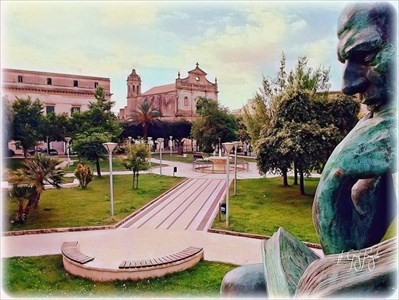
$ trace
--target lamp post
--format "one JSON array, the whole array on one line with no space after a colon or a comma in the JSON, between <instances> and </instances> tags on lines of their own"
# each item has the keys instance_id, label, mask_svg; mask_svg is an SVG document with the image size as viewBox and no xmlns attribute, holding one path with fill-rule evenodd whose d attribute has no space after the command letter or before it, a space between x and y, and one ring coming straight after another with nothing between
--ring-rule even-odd
<instances>
[{"instance_id":1,"label":"lamp post","mask_svg":"<svg viewBox=\"0 0 399 300\"><path fill-rule=\"evenodd\" d=\"M239 142L238 141L234 141L233 143L234 147L234 155L235 153L234 160L234 170L235 174L234 179L234 195L238 194L237 193L237 150Z\"/></svg>"},{"instance_id":2,"label":"lamp post","mask_svg":"<svg viewBox=\"0 0 399 300\"><path fill-rule=\"evenodd\" d=\"M221 157L221 137L218 137L219 143L218 147L219 149L219 157Z\"/></svg>"},{"instance_id":3,"label":"lamp post","mask_svg":"<svg viewBox=\"0 0 399 300\"><path fill-rule=\"evenodd\" d=\"M225 142L227 143L223 143L224 148L225 147L227 154L226 153L227 159L227 181L226 200L226 225L228 228L229 224L229 156L230 152L234 146L234 144L230 142Z\"/></svg>"},{"instance_id":4,"label":"lamp post","mask_svg":"<svg viewBox=\"0 0 399 300\"><path fill-rule=\"evenodd\" d=\"M170 140L169 141L170 155L171 157L172 155L172 153L173 149L172 151L173 145L173 136L169 136Z\"/></svg>"},{"instance_id":5,"label":"lamp post","mask_svg":"<svg viewBox=\"0 0 399 300\"><path fill-rule=\"evenodd\" d=\"M118 143L106 142L108 143L103 143L103 145L107 151L109 155L109 160L110 178L110 191L111 209L111 216L113 219L114 215L113 194L113 188L112 169L112 153L115 148L117 144Z\"/></svg>"},{"instance_id":6,"label":"lamp post","mask_svg":"<svg viewBox=\"0 0 399 300\"><path fill-rule=\"evenodd\" d=\"M69 143L71 139L71 137L65 137L65 138L67 145L66 143L67 150L66 148L67 152L68 165L70 165L69 149Z\"/></svg>"},{"instance_id":7,"label":"lamp post","mask_svg":"<svg viewBox=\"0 0 399 300\"><path fill-rule=\"evenodd\" d=\"M162 145L164 141L164 138L158 138L157 141L158 145L159 143L160 157L160 175L162 175Z\"/></svg>"},{"instance_id":8,"label":"lamp post","mask_svg":"<svg viewBox=\"0 0 399 300\"><path fill-rule=\"evenodd\" d=\"M148 141L149 153L150 157L149 161L149 165L151 168L151 155L152 141L152 137L147 137Z\"/></svg>"},{"instance_id":9,"label":"lamp post","mask_svg":"<svg viewBox=\"0 0 399 300\"><path fill-rule=\"evenodd\" d=\"M129 144L129 148L131 146L132 138L130 135L128 138Z\"/></svg>"}]
</instances>

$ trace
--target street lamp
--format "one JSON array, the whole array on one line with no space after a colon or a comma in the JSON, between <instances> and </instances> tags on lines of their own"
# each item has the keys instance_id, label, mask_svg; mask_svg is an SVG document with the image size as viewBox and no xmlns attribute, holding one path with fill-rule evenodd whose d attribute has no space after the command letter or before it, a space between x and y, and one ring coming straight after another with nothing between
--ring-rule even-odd
<instances>
[{"instance_id":1,"label":"street lamp","mask_svg":"<svg viewBox=\"0 0 399 300\"><path fill-rule=\"evenodd\" d=\"M234 146L234 144L230 142L226 142L222 144L225 148L227 153L227 181L226 200L226 225L228 228L229 224L229 202L229 156L230 152Z\"/></svg>"},{"instance_id":2,"label":"street lamp","mask_svg":"<svg viewBox=\"0 0 399 300\"><path fill-rule=\"evenodd\" d=\"M129 146L131 146L132 138L130 135L128 138L129 144Z\"/></svg>"},{"instance_id":3,"label":"street lamp","mask_svg":"<svg viewBox=\"0 0 399 300\"><path fill-rule=\"evenodd\" d=\"M164 140L164 138L158 138L157 141L158 145L159 143L160 157L160 175L162 175L162 147Z\"/></svg>"},{"instance_id":4,"label":"street lamp","mask_svg":"<svg viewBox=\"0 0 399 300\"><path fill-rule=\"evenodd\" d=\"M238 194L237 193L237 150L239 142L238 141L234 141L233 143L235 152L233 153L235 154L234 159L234 168L235 172L234 183L234 195Z\"/></svg>"},{"instance_id":5,"label":"street lamp","mask_svg":"<svg viewBox=\"0 0 399 300\"><path fill-rule=\"evenodd\" d=\"M110 191L111 209L111 215L112 219L114 216L113 193L113 189L112 170L112 153L115 148L117 144L118 143L106 142L108 143L103 143L103 145L107 151L109 155L109 161L110 179Z\"/></svg>"},{"instance_id":6,"label":"street lamp","mask_svg":"<svg viewBox=\"0 0 399 300\"><path fill-rule=\"evenodd\" d=\"M219 157L221 157L221 137L218 137L219 143L218 147L219 151Z\"/></svg>"},{"instance_id":7,"label":"street lamp","mask_svg":"<svg viewBox=\"0 0 399 300\"><path fill-rule=\"evenodd\" d=\"M71 141L71 137L65 137L65 139L67 143L66 145L67 149L67 153L68 165L70 165L70 161L69 152L70 154L69 149L69 142Z\"/></svg>"},{"instance_id":8,"label":"street lamp","mask_svg":"<svg viewBox=\"0 0 399 300\"><path fill-rule=\"evenodd\" d=\"M150 158L149 161L149 165L151 168L151 155L152 141L152 137L147 137L148 141L149 151Z\"/></svg>"},{"instance_id":9,"label":"street lamp","mask_svg":"<svg viewBox=\"0 0 399 300\"><path fill-rule=\"evenodd\" d=\"M169 136L170 140L169 141L170 155L171 157L172 155L173 141L173 136Z\"/></svg>"}]
</instances>

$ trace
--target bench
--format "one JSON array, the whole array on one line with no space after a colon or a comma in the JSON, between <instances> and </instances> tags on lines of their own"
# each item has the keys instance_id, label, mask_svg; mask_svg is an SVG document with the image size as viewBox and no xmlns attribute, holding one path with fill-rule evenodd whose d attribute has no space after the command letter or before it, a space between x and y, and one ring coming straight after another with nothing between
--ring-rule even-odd
<instances>
[{"instance_id":1,"label":"bench","mask_svg":"<svg viewBox=\"0 0 399 300\"><path fill-rule=\"evenodd\" d=\"M62 244L61 251L64 257L68 258L70 260L80 264L85 264L95 259L86 255L80 252L77 245L79 243L76 241L73 242L65 242Z\"/></svg>"},{"instance_id":2,"label":"bench","mask_svg":"<svg viewBox=\"0 0 399 300\"><path fill-rule=\"evenodd\" d=\"M199 160L203 160L204 158L202 154L200 153L193 153L193 161Z\"/></svg>"},{"instance_id":3,"label":"bench","mask_svg":"<svg viewBox=\"0 0 399 300\"><path fill-rule=\"evenodd\" d=\"M125 260L119 265L119 269L133 269L146 268L158 266L171 264L181 262L187 259L195 257L202 252L203 252L203 248L189 247L177 253L165 256L159 258L155 258L142 260Z\"/></svg>"}]
</instances>

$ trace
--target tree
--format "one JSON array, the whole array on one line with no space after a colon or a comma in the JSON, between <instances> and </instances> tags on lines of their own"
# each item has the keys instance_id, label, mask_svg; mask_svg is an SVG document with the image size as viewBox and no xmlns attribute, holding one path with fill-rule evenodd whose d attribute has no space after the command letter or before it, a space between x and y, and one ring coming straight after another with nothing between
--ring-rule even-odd
<instances>
[{"instance_id":1,"label":"tree","mask_svg":"<svg viewBox=\"0 0 399 300\"><path fill-rule=\"evenodd\" d=\"M258 95L261 99L257 105L258 111L262 100L267 113L268 121L261 131L258 147L258 166L262 172L275 171L280 168L279 172L283 175L284 185L288 184L286 176L286 172L293 164L295 177L295 181L297 185L297 176L299 172L300 180L299 184L301 193L305 193L304 184L304 175L309 173L314 169L321 170L333 149L344 136L344 132L351 129L356 123L357 105L352 99L344 99L335 102L328 99L329 79L329 69L321 67L314 69L307 66L308 61L306 57L300 57L295 68L286 75L285 68L285 58L283 54L279 71L275 80L264 78L261 91ZM270 157L261 157L268 154ZM344 111L346 105L349 109ZM288 160L291 163L287 166Z\"/></svg>"},{"instance_id":2,"label":"tree","mask_svg":"<svg viewBox=\"0 0 399 300\"><path fill-rule=\"evenodd\" d=\"M10 140L12 129L13 118L11 112L11 108L6 98L2 98L2 113L1 124L2 134L3 140L2 138L3 143L2 145L3 155L6 156L8 149L8 141Z\"/></svg>"},{"instance_id":3,"label":"tree","mask_svg":"<svg viewBox=\"0 0 399 300\"><path fill-rule=\"evenodd\" d=\"M13 190L12 195L20 202L18 215L21 221L24 214L27 217L32 208L37 208L39 205L41 195L44 190L46 184L52 185L56 188L60 188L61 182L62 184L64 172L59 165L63 161L52 158L49 156L36 153L31 160L25 160L24 164L24 168L18 169L10 173L8 181L13 185ZM26 199L26 206L23 205L24 201L21 199Z\"/></svg>"},{"instance_id":4,"label":"tree","mask_svg":"<svg viewBox=\"0 0 399 300\"><path fill-rule=\"evenodd\" d=\"M226 108L220 106L217 101L203 97L199 97L197 104L197 112L199 116L193 123L191 131L192 136L196 139L201 146L203 151L209 153L213 151L212 146L218 143L218 138L220 138L222 142L229 142L237 139L236 131L238 130L237 122L234 116L230 114Z\"/></svg>"},{"instance_id":5,"label":"tree","mask_svg":"<svg viewBox=\"0 0 399 300\"><path fill-rule=\"evenodd\" d=\"M74 139L74 149L78 154L79 160L84 159L93 162L95 162L96 166L97 175L101 178L100 159L104 159L108 156L106 150L102 144L110 141L112 137L108 134L104 132L100 133L95 132L90 134L86 133L81 134L77 134Z\"/></svg>"},{"instance_id":6,"label":"tree","mask_svg":"<svg viewBox=\"0 0 399 300\"><path fill-rule=\"evenodd\" d=\"M133 171L132 185L132 189L138 189L139 175L139 171L142 170L147 169L148 165L147 161L150 157L150 151L148 145L143 143L138 144L131 144L133 145L128 144L126 147L127 151L126 150L127 158L122 160L123 165L128 169Z\"/></svg>"},{"instance_id":7,"label":"tree","mask_svg":"<svg viewBox=\"0 0 399 300\"><path fill-rule=\"evenodd\" d=\"M48 142L47 149L50 149L49 145L50 141L63 141L68 134L72 131L72 126L71 121L67 115L68 114L60 114L58 115L54 113L49 113L43 117L40 130L40 135L39 139L43 140Z\"/></svg>"},{"instance_id":8,"label":"tree","mask_svg":"<svg viewBox=\"0 0 399 300\"><path fill-rule=\"evenodd\" d=\"M100 160L106 158L106 151L102 144L106 142L117 142L122 129L118 122L117 118L111 110L114 103L115 102L105 99L104 89L100 87L96 89L94 94L95 102L90 103L88 110L82 113L74 113L71 120L72 126L72 139L74 150L77 152L80 159L86 159L96 163L97 176L101 177Z\"/></svg>"},{"instance_id":9,"label":"tree","mask_svg":"<svg viewBox=\"0 0 399 300\"><path fill-rule=\"evenodd\" d=\"M139 104L137 110L133 110L131 113L131 120L132 118L131 124L134 125L141 125L143 128L143 135L144 139L146 139L148 134L148 129L151 123L153 125L157 120L160 115L159 111L157 109L153 108L151 104L146 100L145 100Z\"/></svg>"},{"instance_id":10,"label":"tree","mask_svg":"<svg viewBox=\"0 0 399 300\"><path fill-rule=\"evenodd\" d=\"M27 156L27 151L29 147L34 147L41 134L40 133L41 124L43 120L42 112L43 106L37 98L34 102L29 96L27 99L19 98L17 97L15 102L12 104L11 109L12 120L11 133L10 138L16 141L19 141L23 149L25 159Z\"/></svg>"}]
</instances>

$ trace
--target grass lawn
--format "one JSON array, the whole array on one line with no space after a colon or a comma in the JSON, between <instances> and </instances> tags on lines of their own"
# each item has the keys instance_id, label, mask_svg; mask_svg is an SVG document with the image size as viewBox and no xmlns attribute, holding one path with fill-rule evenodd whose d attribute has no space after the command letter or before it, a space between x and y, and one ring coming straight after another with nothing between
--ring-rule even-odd
<instances>
[{"instance_id":1,"label":"grass lawn","mask_svg":"<svg viewBox=\"0 0 399 300\"><path fill-rule=\"evenodd\" d=\"M113 162L112 167L113 171L125 171L127 170L123 164L122 165L121 158L117 156L112 158ZM108 172L109 170L109 160L107 159L103 159L105 160L100 160L100 167L101 171L105 171ZM78 164L77 160L76 162L75 161L73 165L68 166L65 170L67 172L74 172ZM96 174L96 164L90 162L90 168L91 166L93 172Z\"/></svg>"},{"instance_id":2,"label":"grass lawn","mask_svg":"<svg viewBox=\"0 0 399 300\"><path fill-rule=\"evenodd\" d=\"M39 229L46 228L83 226L102 225L112 224L122 219L170 188L182 180L184 178L163 176L151 174L142 174L139 178L139 189L134 191L131 187L132 183L132 176L127 175L113 176L114 182L114 213L115 221L111 220L110 213L109 184L109 176L104 176L101 178L95 177L86 189L76 188L44 191L41 198L39 207L37 211L32 211L24 225L12 224L8 221L14 217L17 206L17 200L10 201L7 196L3 197L3 206L5 213L3 216L5 230Z\"/></svg>"},{"instance_id":3,"label":"grass lawn","mask_svg":"<svg viewBox=\"0 0 399 300\"><path fill-rule=\"evenodd\" d=\"M299 239L305 241L319 243L318 237L314 228L312 220L312 210L313 196L319 180L318 178L309 178L305 179L305 190L308 195L301 195L298 186L282 187L282 178L264 178L260 179L237 180L237 195L234 196L232 190L230 193L229 212L229 226L228 230L239 232L253 233L267 235L271 236L279 227L283 227ZM221 222L216 216L212 228L219 229L226 229L224 216ZM396 218L384 238L388 238L396 235Z\"/></svg>"},{"instance_id":4,"label":"grass lawn","mask_svg":"<svg viewBox=\"0 0 399 300\"><path fill-rule=\"evenodd\" d=\"M145 296L162 297L184 297L197 296L218 297L221 280L226 273L235 267L234 265L201 261L194 268L178 273L169 275L161 278L144 280L136 282L128 281L120 281L103 283L99 282L97 283L78 277L68 274L64 269L62 265L62 259L60 255L51 256L31 257L18 257L3 259L3 283L4 291L13 297L108 297L141 297Z\"/></svg>"}]
</instances>

